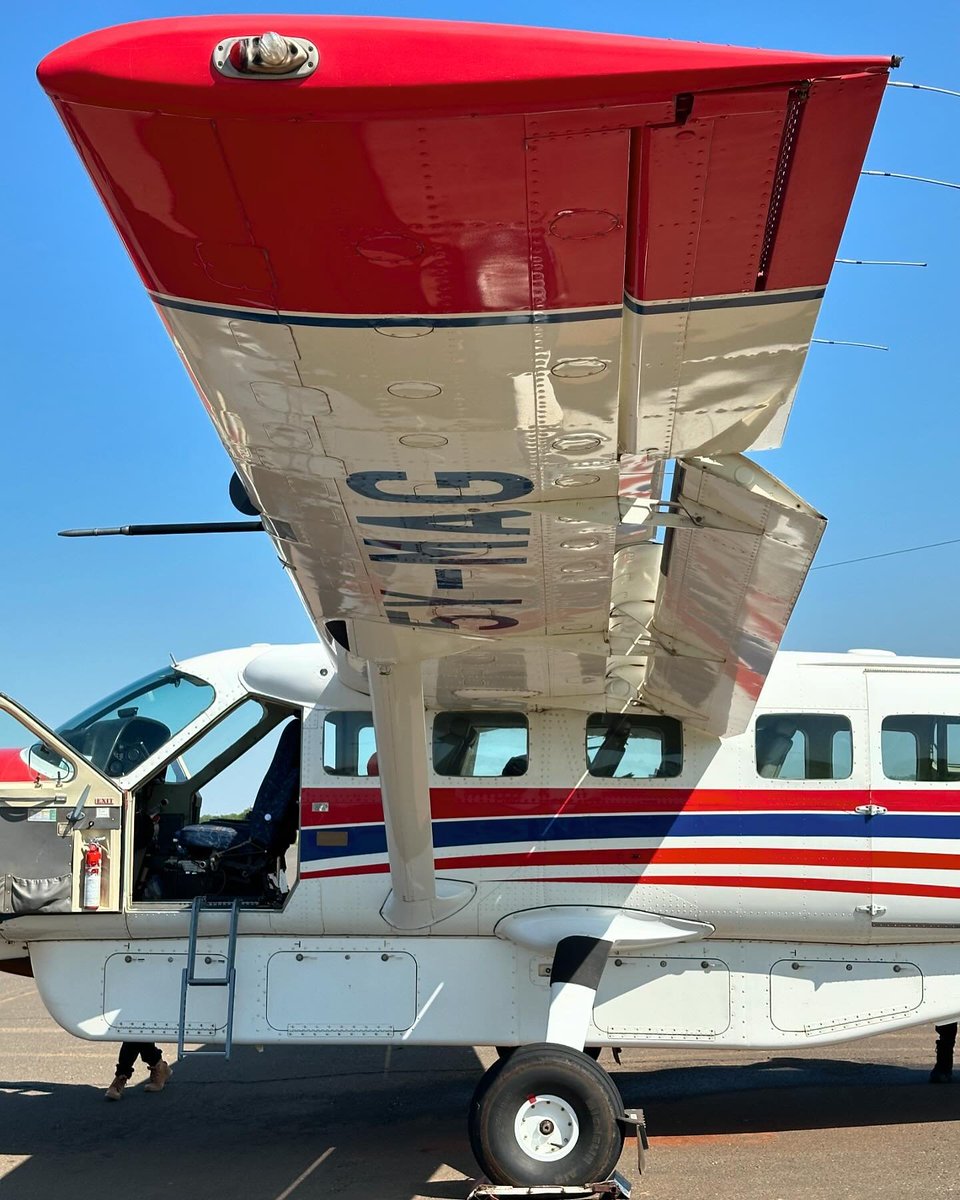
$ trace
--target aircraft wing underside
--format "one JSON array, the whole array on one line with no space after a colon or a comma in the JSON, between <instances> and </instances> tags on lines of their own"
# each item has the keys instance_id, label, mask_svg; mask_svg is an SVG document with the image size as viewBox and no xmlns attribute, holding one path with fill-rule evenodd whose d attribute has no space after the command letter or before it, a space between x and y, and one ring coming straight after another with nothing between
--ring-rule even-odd
<instances>
[{"instance_id":1,"label":"aircraft wing underside","mask_svg":"<svg viewBox=\"0 0 960 1200\"><path fill-rule=\"evenodd\" d=\"M842 59L582 34L356 18L282 18L320 49L317 72L297 81L225 78L210 66L217 39L248 33L248 19L213 17L141 23L80 39L49 56L40 72L199 390L205 406L317 628L342 620L350 647L418 644L428 701L463 706L551 703L618 709L636 701L721 734L744 727L822 533L823 518L741 454L780 442L885 82L889 59ZM658 505L664 460L678 459L671 501Z\"/></svg>"}]
</instances>

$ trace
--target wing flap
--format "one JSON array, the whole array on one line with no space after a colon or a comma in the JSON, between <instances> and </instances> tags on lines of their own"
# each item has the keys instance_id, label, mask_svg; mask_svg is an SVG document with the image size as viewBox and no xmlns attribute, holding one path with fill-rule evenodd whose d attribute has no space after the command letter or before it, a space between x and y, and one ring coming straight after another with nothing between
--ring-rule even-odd
<instances>
[{"instance_id":1,"label":"wing flap","mask_svg":"<svg viewBox=\"0 0 960 1200\"><path fill-rule=\"evenodd\" d=\"M662 577L648 633L650 650L640 691L641 700L657 710L679 716L718 736L741 732L747 723L826 525L824 518L777 480L746 459L739 456L712 460L688 460L679 465L673 497L681 511L690 502L715 515L718 523L735 524L741 528L693 527L670 529L667 534L661 568Z\"/></svg>"}]
</instances>

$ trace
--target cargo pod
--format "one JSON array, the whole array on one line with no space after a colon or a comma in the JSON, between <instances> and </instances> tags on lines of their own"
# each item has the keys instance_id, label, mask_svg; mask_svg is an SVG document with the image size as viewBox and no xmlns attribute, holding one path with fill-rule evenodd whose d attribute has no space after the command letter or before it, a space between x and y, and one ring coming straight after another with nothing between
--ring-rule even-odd
<instances>
[{"instance_id":1,"label":"cargo pod","mask_svg":"<svg viewBox=\"0 0 960 1200\"><path fill-rule=\"evenodd\" d=\"M122 791L52 731L6 696L0 698L0 783L0 922L18 917L119 911L120 904Z\"/></svg>"}]
</instances>

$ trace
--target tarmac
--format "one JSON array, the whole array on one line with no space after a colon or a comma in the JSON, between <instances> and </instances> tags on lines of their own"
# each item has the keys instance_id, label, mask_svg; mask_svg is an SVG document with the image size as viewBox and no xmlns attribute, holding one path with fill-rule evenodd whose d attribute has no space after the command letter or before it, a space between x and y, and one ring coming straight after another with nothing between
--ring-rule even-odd
<instances>
[{"instance_id":1,"label":"tarmac","mask_svg":"<svg viewBox=\"0 0 960 1200\"><path fill-rule=\"evenodd\" d=\"M176 1065L171 1083L159 1096L143 1093L146 1070L140 1065L121 1103L106 1103L102 1095L113 1074L116 1046L73 1039L47 1017L31 980L0 974L0 1196L5 1200L38 1200L75 1196L248 1200L465 1200L476 1172L465 1130L465 1113L474 1086L494 1053L489 1048L279 1047L237 1047L230 1062L196 1055ZM638 1200L908 1200L960 1196L960 1083L936 1088L927 1082L935 1034L928 1027L777 1057L753 1051L630 1049L618 1068L607 1050L601 1059L616 1079L627 1104L646 1111L651 1144L643 1177L627 1152L620 1165Z\"/></svg>"}]
</instances>

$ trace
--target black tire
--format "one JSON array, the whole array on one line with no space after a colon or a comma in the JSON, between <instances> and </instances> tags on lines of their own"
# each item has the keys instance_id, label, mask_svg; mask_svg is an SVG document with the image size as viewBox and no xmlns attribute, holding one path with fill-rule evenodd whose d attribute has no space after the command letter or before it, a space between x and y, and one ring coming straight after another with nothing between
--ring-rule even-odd
<instances>
[{"instance_id":1,"label":"black tire","mask_svg":"<svg viewBox=\"0 0 960 1200\"><path fill-rule=\"evenodd\" d=\"M503 1060L511 1056L518 1047L512 1046L495 1046L499 1059ZM599 1060L602 1048L597 1046L585 1046L583 1052L595 1061Z\"/></svg>"},{"instance_id":2,"label":"black tire","mask_svg":"<svg viewBox=\"0 0 960 1200\"><path fill-rule=\"evenodd\" d=\"M468 1128L472 1150L482 1171L495 1184L518 1186L565 1186L591 1183L607 1179L619 1160L623 1143L623 1101L611 1077L586 1054L561 1045L539 1044L517 1047L512 1054L494 1064L481 1080L470 1104ZM519 1141L515 1125L519 1113L532 1095L553 1095L571 1108L579 1128L576 1144L562 1158L541 1159L528 1152Z\"/></svg>"}]
</instances>

